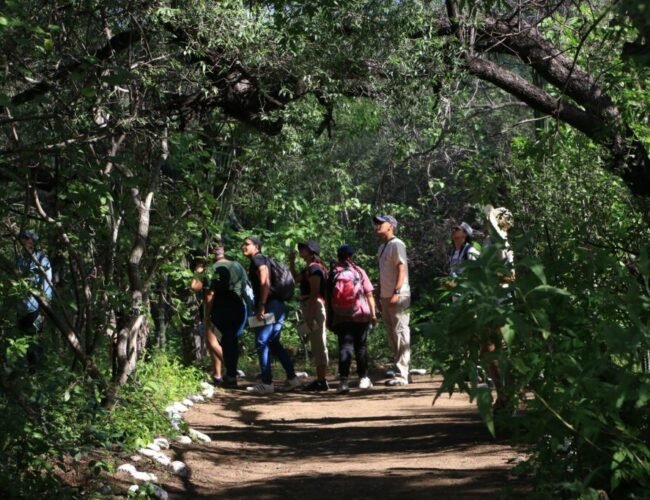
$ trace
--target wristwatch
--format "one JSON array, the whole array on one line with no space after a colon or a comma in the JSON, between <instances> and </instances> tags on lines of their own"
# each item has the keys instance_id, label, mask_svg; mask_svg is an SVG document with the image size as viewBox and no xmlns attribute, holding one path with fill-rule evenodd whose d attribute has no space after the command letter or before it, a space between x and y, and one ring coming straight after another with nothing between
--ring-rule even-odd
<instances>
[{"instance_id":1,"label":"wristwatch","mask_svg":"<svg viewBox=\"0 0 650 500\"><path fill-rule=\"evenodd\" d=\"M401 291L401 288L398 288L394 289L394 295L399 295Z\"/></svg>"}]
</instances>

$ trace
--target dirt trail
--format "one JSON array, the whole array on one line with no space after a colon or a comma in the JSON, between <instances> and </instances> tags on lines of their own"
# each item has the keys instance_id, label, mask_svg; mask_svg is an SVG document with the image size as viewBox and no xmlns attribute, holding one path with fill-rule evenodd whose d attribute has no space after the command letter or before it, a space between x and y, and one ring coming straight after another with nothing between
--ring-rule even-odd
<instances>
[{"instance_id":1,"label":"dirt trail","mask_svg":"<svg viewBox=\"0 0 650 500\"><path fill-rule=\"evenodd\" d=\"M162 484L172 499L221 498L263 499L268 498L299 499L378 498L494 498L505 488L521 493L527 490L509 471L520 455L505 442L495 441L484 427L474 405L465 396L443 397L432 408L431 403L440 379L419 375L410 386L389 388L379 384L367 392L353 388L348 395L337 395L334 390L324 393L279 393L263 396L250 395L243 390L219 391L210 404L195 405L185 417L189 424L213 438L211 443L174 446L174 459L185 461L192 471L190 478L166 477Z\"/></svg>"}]
</instances>

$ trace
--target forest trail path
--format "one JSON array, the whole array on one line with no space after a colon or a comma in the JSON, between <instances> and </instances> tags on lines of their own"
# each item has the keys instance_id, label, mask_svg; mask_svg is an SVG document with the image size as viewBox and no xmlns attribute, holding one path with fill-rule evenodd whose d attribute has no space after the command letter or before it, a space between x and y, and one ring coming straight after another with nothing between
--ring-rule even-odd
<instances>
[{"instance_id":1,"label":"forest trail path","mask_svg":"<svg viewBox=\"0 0 650 500\"><path fill-rule=\"evenodd\" d=\"M365 392L353 387L348 395L337 395L334 390L324 393L297 392L255 396L242 389L217 392L208 404L196 405L184 416L190 426L210 436L213 442L174 446L174 459L184 461L192 470L189 478L167 477L161 484L173 499L236 498L257 500L271 498L312 500L317 499L450 498L495 498L505 487L520 493L528 489L511 474L512 465L521 455L504 441L494 440L483 424L474 404L464 395L442 396L432 408L431 403L441 378L417 375L412 385L400 387L376 386Z\"/></svg>"}]
</instances>

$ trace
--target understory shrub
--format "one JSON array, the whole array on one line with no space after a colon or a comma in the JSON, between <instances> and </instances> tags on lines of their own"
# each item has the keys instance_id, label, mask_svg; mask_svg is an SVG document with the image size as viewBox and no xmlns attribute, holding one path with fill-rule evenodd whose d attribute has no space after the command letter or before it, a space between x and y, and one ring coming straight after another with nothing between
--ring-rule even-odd
<instances>
[{"instance_id":1,"label":"understory shrub","mask_svg":"<svg viewBox=\"0 0 650 500\"><path fill-rule=\"evenodd\" d=\"M590 497L603 490L613 498L647 498L647 489L650 485L650 374L642 363L650 350L650 270L647 253L627 263L606 251L576 247L563 261L543 262L535 257L518 260L513 305L497 301L509 292L498 286L497 272L504 272L493 251L485 251L478 261L467 264L465 277L456 289L458 300L448 303L425 328L431 342L431 357L444 374L444 382L439 393L462 391L474 398L487 425L493 433L512 436L515 442L526 445L531 457L524 469L533 472L538 484L536 491L542 497L563 495ZM484 371L493 362L498 362L510 402L508 412L494 414L491 410L492 394L483 377ZM503 346L492 354L480 355L480 347L497 331L501 332Z\"/></svg>"},{"instance_id":2,"label":"understory shrub","mask_svg":"<svg viewBox=\"0 0 650 500\"><path fill-rule=\"evenodd\" d=\"M172 401L180 399L198 391L203 374L196 369L183 366L170 353L155 352L146 360L140 363L132 380L118 391L116 403L110 410L102 407L103 394L92 380L79 372L70 369L63 359L49 355L41 368L34 373L18 369L6 377L0 397L0 449L3 459L0 463L0 490L5 498L35 498L46 493L48 498L71 498L76 495L60 479L60 473L66 470L68 461L82 462L93 450L128 451L144 445L160 434L171 436L175 433L163 409Z\"/></svg>"}]
</instances>

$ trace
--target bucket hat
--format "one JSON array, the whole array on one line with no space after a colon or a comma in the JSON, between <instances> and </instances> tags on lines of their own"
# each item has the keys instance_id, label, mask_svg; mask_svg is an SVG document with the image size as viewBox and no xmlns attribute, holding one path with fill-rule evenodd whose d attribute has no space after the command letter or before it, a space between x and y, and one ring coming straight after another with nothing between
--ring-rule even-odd
<instances>
[{"instance_id":1,"label":"bucket hat","mask_svg":"<svg viewBox=\"0 0 650 500\"><path fill-rule=\"evenodd\" d=\"M508 232L514 225L514 219L512 213L507 208L503 207L495 208L488 204L485 208L485 214L492 226L502 239L507 240Z\"/></svg>"}]
</instances>

